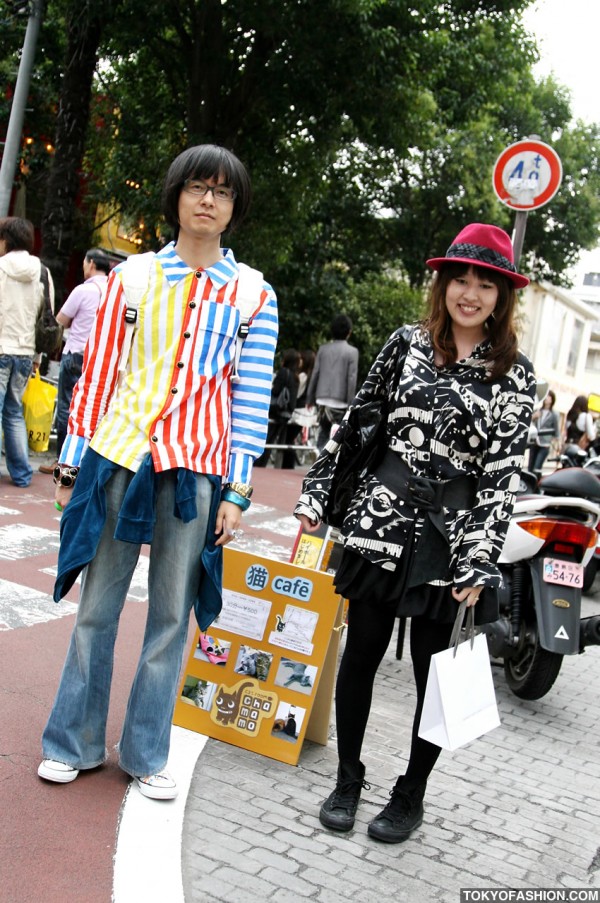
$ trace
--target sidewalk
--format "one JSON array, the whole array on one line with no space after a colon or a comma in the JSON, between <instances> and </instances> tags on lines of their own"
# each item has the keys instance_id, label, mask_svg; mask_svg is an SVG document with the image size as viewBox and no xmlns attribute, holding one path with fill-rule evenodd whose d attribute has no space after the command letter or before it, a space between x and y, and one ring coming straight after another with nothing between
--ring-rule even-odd
<instances>
[{"instance_id":1,"label":"sidewalk","mask_svg":"<svg viewBox=\"0 0 600 903\"><path fill-rule=\"evenodd\" d=\"M395 637L378 674L363 756L371 789L364 792L354 831L341 836L322 828L318 820L319 805L333 787L337 766L334 727L326 748L306 741L297 768L209 739L198 759L187 802L182 849L183 884L187 903L314 900L323 903L397 901L458 903L460 888L600 887L600 834L596 817L600 807L600 724L597 715L597 690L600 680L600 648L566 659L554 688L542 701L522 703L508 691L501 668L494 673L502 726L482 739L454 753L443 752L428 785L423 826L404 844L387 846L368 839L365 826L388 801L388 792L406 764L415 696L407 639L403 660L395 660ZM257 505L254 515L245 518L246 542L255 548L255 531L268 520L284 533L299 490L300 473L268 469L255 477ZM275 510L260 514L261 504ZM291 520L290 535L297 529Z\"/></svg>"}]
</instances>

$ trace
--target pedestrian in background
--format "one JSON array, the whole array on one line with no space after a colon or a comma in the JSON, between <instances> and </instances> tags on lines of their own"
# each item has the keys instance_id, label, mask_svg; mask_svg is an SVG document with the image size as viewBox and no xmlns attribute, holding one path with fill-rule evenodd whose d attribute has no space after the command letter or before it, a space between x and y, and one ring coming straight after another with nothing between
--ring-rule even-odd
<instances>
[{"instance_id":1,"label":"pedestrian in background","mask_svg":"<svg viewBox=\"0 0 600 903\"><path fill-rule=\"evenodd\" d=\"M287 426L283 443L287 446L283 451L281 468L286 469L294 469L297 463L295 446L298 438L304 428L302 423L294 422L294 417L298 411L306 413L306 399L308 386L316 354L312 351L307 349L300 352L300 360L299 369L297 374L298 380L297 394L292 418Z\"/></svg>"},{"instance_id":2,"label":"pedestrian in background","mask_svg":"<svg viewBox=\"0 0 600 903\"><path fill-rule=\"evenodd\" d=\"M266 446L285 444L289 422L295 407L299 383L298 372L301 360L300 353L295 349L287 349L282 353L281 365L273 379L269 417L269 423ZM267 447L264 453L255 462L255 467L266 467L275 450ZM285 403L281 400L285 394Z\"/></svg>"},{"instance_id":3,"label":"pedestrian in background","mask_svg":"<svg viewBox=\"0 0 600 903\"><path fill-rule=\"evenodd\" d=\"M354 397L356 390L359 354L358 349L349 344L348 340L352 332L352 320L344 314L339 314L333 320L331 326L331 341L318 348L307 393L307 407L318 405L319 431L317 437L317 447L321 450L330 437L332 426L340 423L348 406Z\"/></svg>"},{"instance_id":4,"label":"pedestrian in background","mask_svg":"<svg viewBox=\"0 0 600 903\"><path fill-rule=\"evenodd\" d=\"M252 463L264 448L277 328L276 295L255 270L251 276L256 298L237 367L235 363L241 314L236 305L241 270L231 250L221 247L221 234L241 223L250 203L250 180L244 167L233 153L213 145L199 145L182 152L169 166L163 189L163 213L176 238L151 257L124 378L119 379L127 303L123 282L129 261L113 269L89 339L82 376L75 387L66 440L61 448L55 499L64 510L54 599L65 596L84 567L77 618L55 701L42 737L43 759L37 771L41 778L60 783L75 781L81 769L100 767L107 757L105 741L114 648L119 620L143 543L150 544L147 624L118 747L120 767L135 779L141 793L156 800L176 797L176 780L166 771L174 706L191 608L204 632L221 610L222 547L236 537L242 514L250 505Z\"/></svg>"},{"instance_id":5,"label":"pedestrian in background","mask_svg":"<svg viewBox=\"0 0 600 903\"><path fill-rule=\"evenodd\" d=\"M22 400L35 361L35 325L45 302L44 289L41 279L43 263L33 254L34 242L34 227L30 221L19 217L0 218L0 452L3 438L7 470L13 483L22 489L30 485L33 472L29 459L28 439ZM50 272L46 269L51 300L54 294Z\"/></svg>"},{"instance_id":6,"label":"pedestrian in background","mask_svg":"<svg viewBox=\"0 0 600 903\"><path fill-rule=\"evenodd\" d=\"M593 418L588 408L588 398L582 395L576 397L571 408L567 413L565 421L566 442L571 443L578 444L582 449L587 450L596 437L596 431Z\"/></svg>"},{"instance_id":7,"label":"pedestrian in background","mask_svg":"<svg viewBox=\"0 0 600 903\"><path fill-rule=\"evenodd\" d=\"M52 474L57 464L61 449L66 436L69 412L73 390L82 372L84 351L92 328L101 297L106 287L111 266L110 260L106 253L98 248L92 248L86 252L83 263L84 282L73 289L56 316L57 321L69 331L61 357L59 374L57 403L55 420L57 439L57 458L53 465L40 465L39 470L43 473Z\"/></svg>"},{"instance_id":8,"label":"pedestrian in background","mask_svg":"<svg viewBox=\"0 0 600 903\"><path fill-rule=\"evenodd\" d=\"M554 392L550 389L544 399L542 408L533 414L532 423L536 428L534 444L530 447L528 469L537 476L541 477L543 466L549 453L552 442L560 438L560 423L558 414L554 409L556 397Z\"/></svg>"},{"instance_id":9,"label":"pedestrian in background","mask_svg":"<svg viewBox=\"0 0 600 903\"><path fill-rule=\"evenodd\" d=\"M503 546L525 450L536 385L532 364L518 350L514 322L518 289L528 284L528 279L516 272L510 237L493 225L474 223L458 234L444 257L426 261L436 273L430 295L428 319L414 328L404 327L392 335L380 353L352 406L357 408L371 400L384 400L388 409L384 459L374 473L364 476L343 521L344 553L335 577L336 590L349 601L348 628L336 686L336 720L339 763L336 787L320 808L320 823L333 830L350 831L366 777L360 754L370 711L375 676L390 641L396 616L411 618L410 645L417 697L408 765L391 790L390 801L368 826L369 836L387 843L403 842L421 823L427 782L441 749L418 735L431 655L447 648L459 602L474 607L477 624L498 619L498 605L493 593L481 599L481 590L502 585L497 562ZM317 530L325 510L335 469L336 453L351 422L344 421L305 479L295 513L308 533Z\"/></svg>"}]
</instances>

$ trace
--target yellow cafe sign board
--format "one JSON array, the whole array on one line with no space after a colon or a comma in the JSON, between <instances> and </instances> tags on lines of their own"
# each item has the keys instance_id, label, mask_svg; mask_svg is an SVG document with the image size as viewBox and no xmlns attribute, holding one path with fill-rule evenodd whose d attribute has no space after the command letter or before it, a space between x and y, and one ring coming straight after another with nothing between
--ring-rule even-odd
<instances>
[{"instance_id":1,"label":"yellow cafe sign board","mask_svg":"<svg viewBox=\"0 0 600 903\"><path fill-rule=\"evenodd\" d=\"M326 745L342 616L342 600L335 592L330 574L232 549L224 549L223 610L205 633L196 631L180 687L173 720L177 725L291 764L297 764L304 739Z\"/></svg>"}]
</instances>

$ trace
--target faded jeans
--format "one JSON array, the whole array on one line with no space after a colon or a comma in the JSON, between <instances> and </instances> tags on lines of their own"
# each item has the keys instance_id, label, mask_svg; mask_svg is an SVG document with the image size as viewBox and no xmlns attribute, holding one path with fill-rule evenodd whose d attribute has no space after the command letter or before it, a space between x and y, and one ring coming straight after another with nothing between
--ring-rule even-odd
<instances>
[{"instance_id":1,"label":"faded jeans","mask_svg":"<svg viewBox=\"0 0 600 903\"><path fill-rule=\"evenodd\" d=\"M150 552L147 620L143 645L129 699L119 745L119 765L131 776L144 776L163 770L168 760L171 725L190 613L199 583L201 554L205 544L212 492L211 481L199 474L196 480L197 519L185 523L174 515L176 471L160 475L156 507L157 517ZM139 555L141 545L115 540L113 536L121 503L133 474L125 469L119 469L106 485L107 518L96 556L84 571L77 617L55 702L43 735L43 757L60 761L79 769L90 769L106 760L105 738L115 643L119 620Z\"/></svg>"},{"instance_id":2,"label":"faded jeans","mask_svg":"<svg viewBox=\"0 0 600 903\"><path fill-rule=\"evenodd\" d=\"M4 446L7 470L14 484L20 487L27 487L31 482L33 470L29 462L28 440L22 401L29 377L32 371L32 356L0 355L0 410L1 414L0 453L2 446L2 432L4 436Z\"/></svg>"}]
</instances>

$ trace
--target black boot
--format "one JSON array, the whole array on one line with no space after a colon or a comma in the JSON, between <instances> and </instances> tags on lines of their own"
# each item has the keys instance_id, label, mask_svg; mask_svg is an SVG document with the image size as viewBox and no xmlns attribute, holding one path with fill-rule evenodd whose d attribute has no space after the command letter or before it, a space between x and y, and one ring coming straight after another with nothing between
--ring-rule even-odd
<instances>
[{"instance_id":1,"label":"black boot","mask_svg":"<svg viewBox=\"0 0 600 903\"><path fill-rule=\"evenodd\" d=\"M398 843L404 841L422 823L424 811L423 806L423 799L426 787L426 783L419 784L411 789L402 789L404 777L399 777L390 794L390 801L374 820L368 826L368 835L383 842L392 843Z\"/></svg>"},{"instance_id":2,"label":"black boot","mask_svg":"<svg viewBox=\"0 0 600 903\"><path fill-rule=\"evenodd\" d=\"M360 761L357 765L350 765L346 763L339 763L337 781L334 791L321 806L319 817L320 821L324 826L336 831L347 831L352 830L362 788L370 789L370 785L365 780L365 767Z\"/></svg>"}]
</instances>

